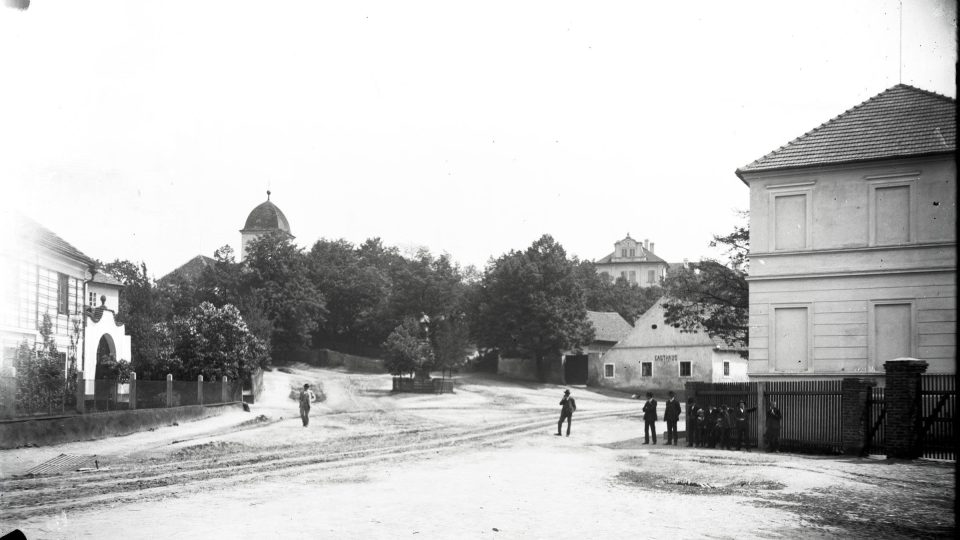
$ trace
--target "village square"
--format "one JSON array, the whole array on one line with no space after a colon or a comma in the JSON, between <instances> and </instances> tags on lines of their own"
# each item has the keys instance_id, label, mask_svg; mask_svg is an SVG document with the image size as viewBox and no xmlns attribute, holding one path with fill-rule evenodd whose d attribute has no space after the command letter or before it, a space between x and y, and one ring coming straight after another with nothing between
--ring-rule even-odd
<instances>
[{"instance_id":1,"label":"village square","mask_svg":"<svg viewBox=\"0 0 960 540\"><path fill-rule=\"evenodd\" d=\"M90 36L95 69L63 72L90 85L119 83L112 99L66 100L50 110L7 88L3 107L21 100L32 114L4 108L29 140L45 126L85 132L88 113L105 115L90 137L51 134L50 151L0 131L12 158L0 170L14 196L0 220L0 538L230 538L479 538L951 538L955 535L956 393L956 103L954 87L956 50L914 53L935 36L956 34L956 5L932 0L903 1L876 13L855 2L834 12L837 26L863 17L863 39L895 40L891 75L830 92L830 106L756 105L749 135L689 136L675 120L685 99L710 124L737 124L737 90L717 89L717 103L705 107L683 89L656 95L672 109L666 118L651 101L635 109L668 136L637 134L643 160L609 169L618 180L592 179L589 168L634 152L605 137L583 111L611 100L585 98L554 126L555 103L509 109L501 130L482 131L496 108L478 114L440 90L410 109L382 104L409 88L391 77L398 61L429 81L464 89L457 66L435 80L416 55L390 52L388 35L407 27L440 33L477 70L496 57L521 81L529 64L511 62L515 51L544 58L588 35L564 60L589 73L617 57L607 45L639 39L616 15L644 18L623 6L590 10L565 6L547 18L543 51L490 12L469 14L431 4L430 12L470 36L478 20L518 39L510 49L476 52L470 40L419 22L415 13L377 4L339 9L292 3L291 13L260 17L243 4L235 14L284 43L325 51L332 42L356 44L356 63L317 53L325 68L307 75L294 60L261 57L242 29L225 24L220 44L197 39L220 12L198 11L197 25L140 5L96 14L133 26L119 32L129 49ZM28 41L91 16L57 3L11 1L1 11L0 27ZM865 49L793 49L799 40L763 30L797 66L871 58ZM1 59L0 66L34 89L48 76L17 60ZM153 77L193 70L198 83L189 91ZM405 53L444 54L445 47L403 39ZM753 4L733 9L766 25L774 17ZM129 104L121 94L128 83L157 99ZM704 20L744 24L703 4ZM312 92L321 86L343 105L320 105ZM747 55L754 44L734 39L723 46ZM553 18L569 9L593 24ZM334 72L362 98L335 89ZM596 96L588 83L562 96ZM794 130L773 130L775 109ZM111 130L139 117L127 137ZM236 111L251 100L249 125ZM663 18L688 16L660 5ZM803 78L784 70L782 86ZM368 59L372 75L354 71Z\"/></svg>"}]
</instances>

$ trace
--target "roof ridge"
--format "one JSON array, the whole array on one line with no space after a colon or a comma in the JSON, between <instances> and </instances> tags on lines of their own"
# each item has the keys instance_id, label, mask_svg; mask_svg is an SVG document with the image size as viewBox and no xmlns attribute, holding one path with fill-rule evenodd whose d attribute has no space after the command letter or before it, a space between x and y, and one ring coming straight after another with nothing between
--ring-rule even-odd
<instances>
[{"instance_id":1,"label":"roof ridge","mask_svg":"<svg viewBox=\"0 0 960 540\"><path fill-rule=\"evenodd\" d=\"M772 151L756 159L743 167L737 169L738 172L750 167L772 156L780 151L804 138L817 132L836 121L841 117L846 115L864 106L868 103L896 88L901 85L897 85L881 92L854 106L838 114L808 131L784 144Z\"/></svg>"},{"instance_id":2,"label":"roof ridge","mask_svg":"<svg viewBox=\"0 0 960 540\"><path fill-rule=\"evenodd\" d=\"M946 100L952 103L956 103L956 99L940 93L929 90L923 89L909 84L903 83L899 83L899 84L881 93L881 94L900 86L934 97Z\"/></svg>"}]
</instances>

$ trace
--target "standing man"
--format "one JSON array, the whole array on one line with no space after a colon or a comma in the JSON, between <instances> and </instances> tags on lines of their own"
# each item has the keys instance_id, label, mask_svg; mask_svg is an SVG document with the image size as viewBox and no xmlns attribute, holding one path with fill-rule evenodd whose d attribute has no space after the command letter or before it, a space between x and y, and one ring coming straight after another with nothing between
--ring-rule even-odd
<instances>
[{"instance_id":1,"label":"standing man","mask_svg":"<svg viewBox=\"0 0 960 540\"><path fill-rule=\"evenodd\" d=\"M768 452L779 452L779 440L782 414L775 401L771 401L766 411L766 430L765 437L767 441Z\"/></svg>"},{"instance_id":2,"label":"standing man","mask_svg":"<svg viewBox=\"0 0 960 540\"><path fill-rule=\"evenodd\" d=\"M309 422L309 414L311 403L315 396L309 388L309 384L304 384L299 396L299 402L300 414L304 427L307 427Z\"/></svg>"},{"instance_id":3,"label":"standing man","mask_svg":"<svg viewBox=\"0 0 960 540\"><path fill-rule=\"evenodd\" d=\"M565 389L563 398L562 398L559 403L561 407L561 413L558 425L558 430L555 436L561 436L562 424L566 418L567 423L567 430L566 435L569 436L570 432L573 412L576 410L576 403L574 398L570 396L570 389Z\"/></svg>"},{"instance_id":4,"label":"standing man","mask_svg":"<svg viewBox=\"0 0 960 540\"><path fill-rule=\"evenodd\" d=\"M677 426L681 411L681 407L673 391L670 391L668 400L665 406L665 413L664 418L667 424L667 433L668 439L666 445L672 444L676 446L678 442Z\"/></svg>"},{"instance_id":5,"label":"standing man","mask_svg":"<svg viewBox=\"0 0 960 540\"><path fill-rule=\"evenodd\" d=\"M739 401L738 406L733 415L734 426L737 442L737 450L744 449L749 451L748 420L747 413L755 411L756 408L745 409L745 401Z\"/></svg>"},{"instance_id":6,"label":"standing man","mask_svg":"<svg viewBox=\"0 0 960 540\"><path fill-rule=\"evenodd\" d=\"M698 445L699 437L698 438L699 433L698 416L701 410L697 405L695 397L691 396L687 401L687 407L685 419L688 447L693 447Z\"/></svg>"},{"instance_id":7,"label":"standing man","mask_svg":"<svg viewBox=\"0 0 960 540\"><path fill-rule=\"evenodd\" d=\"M651 432L654 446L657 442L656 424L657 418L657 402L653 397L652 392L647 392L647 400L642 409L644 416L644 420L645 426L644 430L645 436L645 442L642 444L649 444Z\"/></svg>"}]
</instances>

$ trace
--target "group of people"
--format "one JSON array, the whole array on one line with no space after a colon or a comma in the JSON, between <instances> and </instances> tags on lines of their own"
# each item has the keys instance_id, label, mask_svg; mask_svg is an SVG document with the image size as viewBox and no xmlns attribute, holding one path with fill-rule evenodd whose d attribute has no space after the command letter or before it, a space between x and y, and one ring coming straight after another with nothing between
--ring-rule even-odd
<instances>
[{"instance_id":1,"label":"group of people","mask_svg":"<svg viewBox=\"0 0 960 540\"><path fill-rule=\"evenodd\" d=\"M736 450L749 450L748 413L757 411L756 407L747 408L745 401L739 401L736 407L725 405L700 407L693 396L687 399L686 420L687 446L732 449L736 440ZM765 411L766 426L764 438L768 452L779 452L779 439L782 414L775 401L770 401ZM644 423L644 444L657 444L656 423L658 419L658 403L651 392L646 392L647 399L642 408ZM678 433L677 426L681 413L681 406L674 392L670 391L665 407L664 418L667 424L667 445L678 445ZM566 436L569 436L573 413L576 409L576 403L569 390L565 390L564 395L560 402L561 414L556 435L561 436L563 421L567 422Z\"/></svg>"}]
</instances>

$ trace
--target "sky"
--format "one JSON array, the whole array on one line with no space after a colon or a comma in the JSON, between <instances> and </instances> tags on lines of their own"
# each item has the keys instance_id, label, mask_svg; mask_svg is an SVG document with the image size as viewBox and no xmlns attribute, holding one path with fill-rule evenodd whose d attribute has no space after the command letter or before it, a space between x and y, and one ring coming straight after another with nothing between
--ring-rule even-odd
<instances>
[{"instance_id":1,"label":"sky","mask_svg":"<svg viewBox=\"0 0 960 540\"><path fill-rule=\"evenodd\" d=\"M482 269L490 258L524 248L548 233L579 259L600 259L625 235L654 242L656 254L670 262L716 255L707 245L713 235L730 232L749 203L747 190L734 171L899 82L955 97L956 5L943 0L903 0L902 23L897 0L617 2L507 1L228 1L33 0L26 11L0 7L0 188L6 208L17 208L95 259L144 261L155 278L227 243L237 250L246 215L267 196L286 214L298 244L308 249L318 238L344 239L356 245L373 236L408 253L421 246Z\"/></svg>"}]
</instances>

